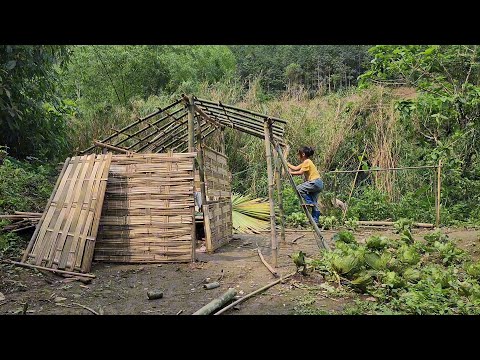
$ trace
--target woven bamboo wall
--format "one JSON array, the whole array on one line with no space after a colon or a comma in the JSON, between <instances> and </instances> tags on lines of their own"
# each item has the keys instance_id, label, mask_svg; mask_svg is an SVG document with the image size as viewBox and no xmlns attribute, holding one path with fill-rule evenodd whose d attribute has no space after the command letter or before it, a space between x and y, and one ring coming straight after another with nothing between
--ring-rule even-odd
<instances>
[{"instance_id":1,"label":"woven bamboo wall","mask_svg":"<svg viewBox=\"0 0 480 360\"><path fill-rule=\"evenodd\" d=\"M194 222L194 163L195 153L158 153L154 154L113 155L111 164L98 237L95 248L94 259L115 262L188 262L192 260L194 239L192 238Z\"/></svg>"},{"instance_id":2,"label":"woven bamboo wall","mask_svg":"<svg viewBox=\"0 0 480 360\"><path fill-rule=\"evenodd\" d=\"M231 175L228 170L227 157L223 154L205 146L203 147L204 155L205 183L207 200L209 204L207 213L208 219L205 219L205 227L207 251L211 252L229 242L232 237L232 217L231 194Z\"/></svg>"}]
</instances>

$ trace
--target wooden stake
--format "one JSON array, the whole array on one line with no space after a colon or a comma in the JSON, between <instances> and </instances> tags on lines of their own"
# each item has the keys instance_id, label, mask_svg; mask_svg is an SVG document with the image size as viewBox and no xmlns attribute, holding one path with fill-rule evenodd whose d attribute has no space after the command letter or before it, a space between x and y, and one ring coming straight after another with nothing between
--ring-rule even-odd
<instances>
[{"instance_id":1,"label":"wooden stake","mask_svg":"<svg viewBox=\"0 0 480 360\"><path fill-rule=\"evenodd\" d=\"M359 163L357 170L357 172L355 172L355 176L353 181L352 184L348 199L347 200L346 202L347 206L344 208L342 218L343 219L345 218L346 214L348 208L348 204L350 200L354 190L356 181L358 176L359 171L362 165L363 160L367 147L367 145L365 145L365 147L361 157Z\"/></svg>"},{"instance_id":2,"label":"wooden stake","mask_svg":"<svg viewBox=\"0 0 480 360\"><path fill-rule=\"evenodd\" d=\"M437 187L436 206L436 227L438 228L440 224L440 212L441 186L441 170L442 164L440 159L439 162L437 170Z\"/></svg>"},{"instance_id":3,"label":"wooden stake","mask_svg":"<svg viewBox=\"0 0 480 360\"><path fill-rule=\"evenodd\" d=\"M283 198L281 182L281 166L279 156L277 153L275 156L275 176L277 191L277 196L280 219L281 242L283 244L287 243L286 242L285 235L285 218L283 204Z\"/></svg>"},{"instance_id":4,"label":"wooden stake","mask_svg":"<svg viewBox=\"0 0 480 360\"><path fill-rule=\"evenodd\" d=\"M194 105L193 96L189 96L188 113L188 152L194 152L194 136L195 132L194 123L194 114L195 110L194 109Z\"/></svg>"},{"instance_id":5,"label":"wooden stake","mask_svg":"<svg viewBox=\"0 0 480 360\"><path fill-rule=\"evenodd\" d=\"M271 132L270 128L271 126L267 120L264 123L265 146L266 152L267 172L268 178L268 188L270 211L271 240L272 254L272 264L275 269L277 265L278 254L275 224L275 217L274 194L274 180L272 162L272 155L270 137Z\"/></svg>"},{"instance_id":6,"label":"wooden stake","mask_svg":"<svg viewBox=\"0 0 480 360\"><path fill-rule=\"evenodd\" d=\"M273 282L268 284L261 288L248 294L232 303L226 307L215 313L214 315L219 315L233 307L238 304L259 293L283 281L296 274L296 272L289 274L284 277L282 277Z\"/></svg>"},{"instance_id":7,"label":"wooden stake","mask_svg":"<svg viewBox=\"0 0 480 360\"><path fill-rule=\"evenodd\" d=\"M264 258L259 248L257 246L257 251L260 258L262 262L272 274L276 277L278 277L279 276L277 272L272 268Z\"/></svg>"}]
</instances>

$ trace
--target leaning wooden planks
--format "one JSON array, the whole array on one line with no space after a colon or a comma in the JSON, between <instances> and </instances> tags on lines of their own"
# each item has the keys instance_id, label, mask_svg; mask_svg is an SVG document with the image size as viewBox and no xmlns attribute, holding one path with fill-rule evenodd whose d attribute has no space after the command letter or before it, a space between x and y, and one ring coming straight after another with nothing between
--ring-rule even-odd
<instances>
[{"instance_id":1,"label":"leaning wooden planks","mask_svg":"<svg viewBox=\"0 0 480 360\"><path fill-rule=\"evenodd\" d=\"M208 205L209 227L207 230L207 251L211 252L228 243L232 238L232 208L230 199L224 199L226 200L216 201Z\"/></svg>"},{"instance_id":2,"label":"leaning wooden planks","mask_svg":"<svg viewBox=\"0 0 480 360\"><path fill-rule=\"evenodd\" d=\"M194 160L196 153L158 153L152 154L113 155L100 226L100 234L96 244L94 258L99 261L140 263L149 262L188 262L192 260L193 246L192 228L194 225Z\"/></svg>"},{"instance_id":3,"label":"leaning wooden planks","mask_svg":"<svg viewBox=\"0 0 480 360\"><path fill-rule=\"evenodd\" d=\"M32 237L23 257L22 262L53 269L84 273L90 271L95 241L97 234L112 153L98 155L93 154L86 156L68 158L65 163L46 208Z\"/></svg>"}]
</instances>

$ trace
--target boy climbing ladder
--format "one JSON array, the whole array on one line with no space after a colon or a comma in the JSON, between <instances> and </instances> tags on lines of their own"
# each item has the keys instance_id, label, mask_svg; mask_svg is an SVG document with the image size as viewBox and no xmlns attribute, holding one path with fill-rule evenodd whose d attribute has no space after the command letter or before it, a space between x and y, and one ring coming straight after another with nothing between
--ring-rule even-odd
<instances>
[{"instance_id":1,"label":"boy climbing ladder","mask_svg":"<svg viewBox=\"0 0 480 360\"><path fill-rule=\"evenodd\" d=\"M307 205L312 205L312 216L315 222L318 223L320 213L317 202L320 191L322 190L324 186L323 182L320 178L319 172L314 164L309 158L314 155L314 151L311 147L303 146L297 152L301 162L297 167L287 162L290 174L295 175L304 175L305 182L297 186L297 190L305 200Z\"/></svg>"}]
</instances>

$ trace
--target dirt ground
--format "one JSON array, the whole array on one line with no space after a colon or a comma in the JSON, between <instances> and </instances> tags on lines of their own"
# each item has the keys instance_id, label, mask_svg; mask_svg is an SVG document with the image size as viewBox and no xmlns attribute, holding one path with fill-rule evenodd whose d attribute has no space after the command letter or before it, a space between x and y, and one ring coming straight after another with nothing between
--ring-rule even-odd
<instances>
[{"instance_id":1,"label":"dirt ground","mask_svg":"<svg viewBox=\"0 0 480 360\"><path fill-rule=\"evenodd\" d=\"M235 235L233 240L213 254L199 253L196 264L160 264L142 265L94 263L91 271L97 277L88 284L44 272L5 264L0 264L0 314L35 314L64 314L93 315L80 304L102 314L115 315L119 314L140 315L189 315L223 293L230 287L237 289L237 296L243 296L275 280L273 276L261 262L256 249L258 244L267 261L270 261L269 234L256 235ZM299 305L308 304L329 313L338 313L353 299L348 296L334 298L328 294L328 284L322 284L321 276L297 274L291 278L240 304L238 308L227 311L224 315L273 315L296 314ZM285 275L295 271L295 267L288 255L302 249L310 258L319 252L312 232L291 230L287 233L286 244L280 246L278 266L278 273ZM480 230L444 229L447 234L476 259L480 258ZM356 237L361 241L373 234L383 234L393 237L398 236L391 230L372 230L357 230ZM210 290L203 289L203 281L208 278L212 281L220 281L221 287ZM152 290L163 290L163 298L149 301L146 293ZM429 231L414 230L414 236L420 238ZM329 242L335 231L327 231L323 233ZM302 235L306 235L293 244L292 240Z\"/></svg>"}]
</instances>

